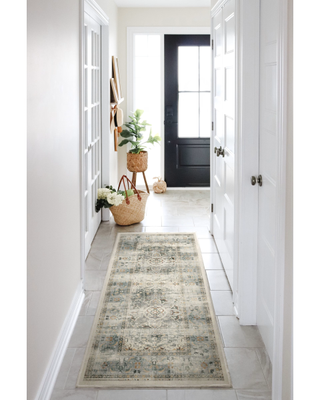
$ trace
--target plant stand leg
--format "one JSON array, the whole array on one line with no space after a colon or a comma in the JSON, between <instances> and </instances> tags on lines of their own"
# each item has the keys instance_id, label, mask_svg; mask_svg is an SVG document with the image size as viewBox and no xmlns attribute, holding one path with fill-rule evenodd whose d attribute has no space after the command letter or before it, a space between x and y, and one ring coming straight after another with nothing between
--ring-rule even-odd
<instances>
[{"instance_id":1,"label":"plant stand leg","mask_svg":"<svg viewBox=\"0 0 320 400\"><path fill-rule=\"evenodd\" d=\"M142 171L144 180L146 186L147 192L150 194L147 182L145 175L144 171L143 173Z\"/></svg>"},{"instance_id":2,"label":"plant stand leg","mask_svg":"<svg viewBox=\"0 0 320 400\"><path fill-rule=\"evenodd\" d=\"M133 185L136 186L136 174L138 173L134 172L132 174L132 180L131 180ZM131 187L132 189L132 186Z\"/></svg>"}]
</instances>

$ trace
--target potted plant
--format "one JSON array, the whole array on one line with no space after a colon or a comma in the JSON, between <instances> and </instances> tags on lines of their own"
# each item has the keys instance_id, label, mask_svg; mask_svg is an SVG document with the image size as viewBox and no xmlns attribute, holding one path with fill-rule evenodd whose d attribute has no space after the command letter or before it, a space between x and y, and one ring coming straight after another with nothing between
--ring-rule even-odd
<instances>
[{"instance_id":1,"label":"potted plant","mask_svg":"<svg viewBox=\"0 0 320 400\"><path fill-rule=\"evenodd\" d=\"M143 141L143 134L146 130L146 126L151 126L145 120L141 122L141 117L143 113L143 110L137 109L133 114L133 116L128 117L132 120L124 124L128 128L123 130L120 134L124 139L119 144L120 147L130 143L132 147L127 154L127 169L131 172L143 172L147 170L148 164L148 153L146 150L146 146L149 144L153 145L160 142L161 138L157 135L152 136L152 131L151 129L147 140Z\"/></svg>"}]
</instances>

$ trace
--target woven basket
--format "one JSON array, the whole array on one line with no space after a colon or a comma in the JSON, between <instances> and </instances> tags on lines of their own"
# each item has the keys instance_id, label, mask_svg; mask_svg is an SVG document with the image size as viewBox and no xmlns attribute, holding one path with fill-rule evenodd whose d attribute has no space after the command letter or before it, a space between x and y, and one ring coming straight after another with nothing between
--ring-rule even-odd
<instances>
[{"instance_id":1,"label":"woven basket","mask_svg":"<svg viewBox=\"0 0 320 400\"><path fill-rule=\"evenodd\" d=\"M123 175L119 182L118 191L122 181L127 194L125 182L126 179L129 189L129 181L131 184L131 186L134 190L134 195L127 197L125 201L121 205L109 207L112 213L116 224L124 226L131 225L140 222L144 219L146 203L149 196L149 194L143 191L138 191L127 177L126 175Z\"/></svg>"},{"instance_id":2,"label":"woven basket","mask_svg":"<svg viewBox=\"0 0 320 400\"><path fill-rule=\"evenodd\" d=\"M139 154L127 153L127 169L131 172L143 172L147 170L148 166L148 152L142 150Z\"/></svg>"}]
</instances>

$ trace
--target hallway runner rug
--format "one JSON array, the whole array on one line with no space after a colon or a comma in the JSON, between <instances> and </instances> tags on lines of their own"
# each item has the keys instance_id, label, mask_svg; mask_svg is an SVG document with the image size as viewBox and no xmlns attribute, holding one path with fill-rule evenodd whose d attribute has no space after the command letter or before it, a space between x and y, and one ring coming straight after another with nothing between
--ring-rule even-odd
<instances>
[{"instance_id":1,"label":"hallway runner rug","mask_svg":"<svg viewBox=\"0 0 320 400\"><path fill-rule=\"evenodd\" d=\"M209 287L199 245L195 233L119 233L113 251L104 285L77 384L78 387L101 387L118 389L133 388L174 388L231 387L231 381L212 304Z\"/></svg>"}]
</instances>

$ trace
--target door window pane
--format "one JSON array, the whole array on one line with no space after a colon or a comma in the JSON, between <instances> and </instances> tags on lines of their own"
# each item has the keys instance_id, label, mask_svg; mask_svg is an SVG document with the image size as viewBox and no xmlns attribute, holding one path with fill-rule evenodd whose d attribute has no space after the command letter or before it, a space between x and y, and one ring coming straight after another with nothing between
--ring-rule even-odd
<instances>
[{"instance_id":1,"label":"door window pane","mask_svg":"<svg viewBox=\"0 0 320 400\"><path fill-rule=\"evenodd\" d=\"M178 91L198 91L199 81L199 71L198 50L198 46L179 46L178 51Z\"/></svg>"},{"instance_id":2,"label":"door window pane","mask_svg":"<svg viewBox=\"0 0 320 400\"><path fill-rule=\"evenodd\" d=\"M211 79L210 75L211 67L210 58L211 52L209 46L180 46L178 49L178 88L179 92L178 121L178 138L189 138L210 137L210 123L211 118L210 107L210 95Z\"/></svg>"},{"instance_id":3,"label":"door window pane","mask_svg":"<svg viewBox=\"0 0 320 400\"><path fill-rule=\"evenodd\" d=\"M181 138L190 138L199 137L199 96L197 92L193 93L179 93L178 106L178 136Z\"/></svg>"},{"instance_id":4,"label":"door window pane","mask_svg":"<svg viewBox=\"0 0 320 400\"><path fill-rule=\"evenodd\" d=\"M210 57L211 53L210 47L206 46L201 46L200 49L200 91L210 91L211 81L210 73L211 67Z\"/></svg>"},{"instance_id":5,"label":"door window pane","mask_svg":"<svg viewBox=\"0 0 320 400\"><path fill-rule=\"evenodd\" d=\"M200 137L203 138L209 138L210 136L211 115L210 110L210 103L211 105L210 98L210 93L200 93Z\"/></svg>"}]
</instances>

